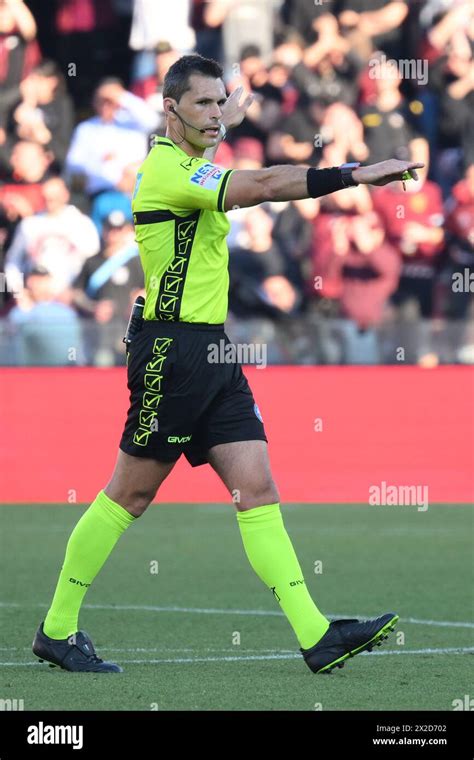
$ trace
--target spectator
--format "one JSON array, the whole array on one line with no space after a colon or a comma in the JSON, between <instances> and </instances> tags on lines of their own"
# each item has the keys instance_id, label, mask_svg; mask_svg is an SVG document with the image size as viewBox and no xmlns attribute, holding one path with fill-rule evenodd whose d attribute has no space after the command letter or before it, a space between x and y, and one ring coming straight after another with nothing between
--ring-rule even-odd
<instances>
[{"instance_id":1,"label":"spectator","mask_svg":"<svg viewBox=\"0 0 474 760\"><path fill-rule=\"evenodd\" d=\"M399 58L401 53L402 33L403 23L408 13L408 4L406 0L350 0L339 0L338 7L338 20L341 27L348 36L350 41L359 36L369 38L374 49L382 49L390 57Z\"/></svg>"},{"instance_id":2,"label":"spectator","mask_svg":"<svg viewBox=\"0 0 474 760\"><path fill-rule=\"evenodd\" d=\"M336 0L327 0L323 3L313 3L306 0L284 0L283 6L281 12L284 23L296 30L305 42L305 47L315 42L320 35L323 28L319 23L320 18L324 19L323 24L327 23L328 27L332 27L332 21L336 8Z\"/></svg>"},{"instance_id":3,"label":"spectator","mask_svg":"<svg viewBox=\"0 0 474 760\"><path fill-rule=\"evenodd\" d=\"M234 143L234 148L232 168L236 170L257 170L263 168L264 153L262 144L254 138L240 138ZM231 228L227 239L228 249L239 248L243 240L246 240L245 222L246 216L251 212L252 208L243 207L230 210L228 217L231 224Z\"/></svg>"},{"instance_id":4,"label":"spectator","mask_svg":"<svg viewBox=\"0 0 474 760\"><path fill-rule=\"evenodd\" d=\"M365 161L368 156L369 150L364 141L364 132L362 123L353 109L342 103L335 103L325 109L321 124L320 138L324 145L323 154L323 159L328 166L337 165L350 161Z\"/></svg>"},{"instance_id":5,"label":"spectator","mask_svg":"<svg viewBox=\"0 0 474 760\"><path fill-rule=\"evenodd\" d=\"M103 225L104 220L114 211L119 211L123 213L129 225L133 223L131 204L131 200L135 185L139 163L134 163L125 167L122 176L117 185L116 189L103 192L97 196L92 205L91 216L100 235L102 235Z\"/></svg>"},{"instance_id":6,"label":"spectator","mask_svg":"<svg viewBox=\"0 0 474 760\"><path fill-rule=\"evenodd\" d=\"M20 101L15 104L11 110L7 127L9 134L15 139L29 140L41 144L54 154L55 159L61 167L65 159L72 133L74 113L71 99L66 92L64 77L56 63L52 61L44 61L33 69L30 75L23 80L19 87Z\"/></svg>"},{"instance_id":7,"label":"spectator","mask_svg":"<svg viewBox=\"0 0 474 760\"><path fill-rule=\"evenodd\" d=\"M0 188L0 214L9 222L14 224L21 219L44 210L44 199L42 191L42 182L47 177L52 157L41 145L30 141L20 141L14 146L10 159L10 174Z\"/></svg>"},{"instance_id":8,"label":"spectator","mask_svg":"<svg viewBox=\"0 0 474 760\"><path fill-rule=\"evenodd\" d=\"M454 173L447 163L450 151L456 150L458 165L461 151L464 155L465 167L474 162L474 150L472 136L474 132L474 63L473 58L474 34L474 19L469 17L469 10L463 3L457 9L453 9L432 31L430 38L431 50L436 51L437 57L431 65L429 80L430 87L437 95L439 101L438 130L438 143L441 150L446 151L447 155L441 155L438 160L439 170L439 181L443 183L445 191L449 190L444 178L448 172L453 180Z\"/></svg>"},{"instance_id":9,"label":"spectator","mask_svg":"<svg viewBox=\"0 0 474 760\"><path fill-rule=\"evenodd\" d=\"M472 306L474 289L471 284L474 278L474 163L467 168L462 180L456 184L452 191L452 196L446 205L447 217L446 221L448 261L446 274L448 282L446 312L449 318L456 319L465 319L469 314L469 310ZM459 280L463 283L462 287L454 283Z\"/></svg>"},{"instance_id":10,"label":"spectator","mask_svg":"<svg viewBox=\"0 0 474 760\"><path fill-rule=\"evenodd\" d=\"M390 157L406 160L410 154L417 155L417 145L414 140L419 137L414 120L400 91L400 87L402 79L399 68L395 62L382 57L373 58L372 79L375 87L373 102L361 107L361 117L364 128L364 138L369 150L367 163L375 163Z\"/></svg>"},{"instance_id":11,"label":"spectator","mask_svg":"<svg viewBox=\"0 0 474 760\"><path fill-rule=\"evenodd\" d=\"M267 145L267 153L271 162L278 163L298 164L303 163L314 164L318 162L321 156L321 143L317 139L324 114L324 105L318 101L310 101L307 96L301 95L296 109L282 121L269 138Z\"/></svg>"},{"instance_id":12,"label":"spectator","mask_svg":"<svg viewBox=\"0 0 474 760\"><path fill-rule=\"evenodd\" d=\"M205 57L220 61L224 59L223 50L222 31L224 22L233 0L192 0L192 7L191 24L196 34L196 52Z\"/></svg>"},{"instance_id":13,"label":"spectator","mask_svg":"<svg viewBox=\"0 0 474 760\"><path fill-rule=\"evenodd\" d=\"M245 91L251 91L257 96L248 110L242 123L232 131L230 138L232 142L243 137L249 137L259 140L264 144L270 132L276 124L280 116L280 107L282 100L281 89L271 84L269 80L269 72L263 60L259 47L255 45L247 45L242 49L238 66L238 73L228 83L229 92L234 91L239 86L243 86Z\"/></svg>"},{"instance_id":14,"label":"spectator","mask_svg":"<svg viewBox=\"0 0 474 760\"><path fill-rule=\"evenodd\" d=\"M240 247L231 249L229 262L231 285L229 296L231 311L237 316L250 316L270 314L277 316L280 311L287 312L286 308L280 309L278 294L282 294L282 303L292 303L288 311L292 311L300 305L301 299L287 277L288 265L280 245L273 237L273 220L269 212L262 207L253 207L244 218L244 228ZM294 292L294 297L287 300L289 292ZM274 276L280 279L267 281Z\"/></svg>"},{"instance_id":15,"label":"spectator","mask_svg":"<svg viewBox=\"0 0 474 760\"><path fill-rule=\"evenodd\" d=\"M66 161L66 166L69 173L84 176L86 193L93 195L116 187L126 166L132 162L144 160L147 152L147 134L156 126L157 120L155 112L141 99L126 91L117 79L107 79L100 84L94 95L94 105L97 115L83 122L75 129Z\"/></svg>"},{"instance_id":16,"label":"spectator","mask_svg":"<svg viewBox=\"0 0 474 760\"><path fill-rule=\"evenodd\" d=\"M425 168L418 172L420 182L407 184L406 194L396 182L376 189L372 193L374 207L383 219L388 239L398 249L402 262L402 272L399 287L393 298L395 305L409 308L413 303L421 316L426 317L431 316L433 307L433 284L440 254L443 248L444 238L443 224L444 220L442 197L439 186L427 178L429 160L425 158Z\"/></svg>"},{"instance_id":17,"label":"spectator","mask_svg":"<svg viewBox=\"0 0 474 760\"><path fill-rule=\"evenodd\" d=\"M136 80L132 87L133 94L145 100L150 107L158 114L159 120L157 127L157 131L164 136L165 132L165 123L162 92L165 75L169 68L180 56L179 52L175 49L167 42L159 42L154 52L154 62L155 64L153 73L148 76Z\"/></svg>"},{"instance_id":18,"label":"spectator","mask_svg":"<svg viewBox=\"0 0 474 760\"><path fill-rule=\"evenodd\" d=\"M282 210L278 209L273 230L273 237L281 249L286 260L288 277L302 294L305 290L305 283L309 276L308 265L312 248L313 228L314 220L319 212L320 204L319 199L310 198L292 201L286 204L275 204L275 206L285 206Z\"/></svg>"},{"instance_id":19,"label":"spectator","mask_svg":"<svg viewBox=\"0 0 474 760\"><path fill-rule=\"evenodd\" d=\"M9 312L8 321L13 333L17 363L23 366L65 366L81 362L81 342L78 318L73 309L57 300L54 294L53 278L45 267L36 267L27 275L25 288L17 300L17 305Z\"/></svg>"},{"instance_id":20,"label":"spectator","mask_svg":"<svg viewBox=\"0 0 474 760\"><path fill-rule=\"evenodd\" d=\"M78 275L86 259L97 253L100 246L99 236L92 221L69 202L70 196L64 181L60 178L52 178L43 183L42 190L46 208L45 212L30 216L22 220L17 228L6 258L6 272L13 282L24 274L41 265L51 273L48 285L55 297L60 297Z\"/></svg>"},{"instance_id":21,"label":"spectator","mask_svg":"<svg viewBox=\"0 0 474 760\"><path fill-rule=\"evenodd\" d=\"M182 55L191 52L195 45L195 34L190 24L191 0L173 0L172 9L168 4L151 0L134 0L133 15L129 44L131 49L138 52L137 59L134 64L134 80L142 79L151 74L153 67L153 51L160 42L165 40Z\"/></svg>"},{"instance_id":22,"label":"spectator","mask_svg":"<svg viewBox=\"0 0 474 760\"><path fill-rule=\"evenodd\" d=\"M129 24L124 33L120 22L120 18L115 9L116 0L55 0L56 12L54 19L55 33L54 38L56 53L61 70L69 73L68 84L76 106L80 112L89 108L90 94L101 78L113 76L119 77L128 72L131 56L127 43Z\"/></svg>"},{"instance_id":23,"label":"spectator","mask_svg":"<svg viewBox=\"0 0 474 760\"><path fill-rule=\"evenodd\" d=\"M36 40L36 24L33 16L22 0L0 0L0 145L5 141L5 128L6 114L17 97L19 84L40 60L40 52Z\"/></svg>"},{"instance_id":24,"label":"spectator","mask_svg":"<svg viewBox=\"0 0 474 760\"><path fill-rule=\"evenodd\" d=\"M86 261L74 284L74 303L83 315L94 319L96 324L103 328L98 333L91 333L87 348L87 355L90 360L96 357L100 363L108 364L123 363L124 357L122 341L123 333L132 303L143 288L143 273L134 236L133 226L121 211L112 211L104 222L102 238L103 244L101 251Z\"/></svg>"},{"instance_id":25,"label":"spectator","mask_svg":"<svg viewBox=\"0 0 474 760\"><path fill-rule=\"evenodd\" d=\"M382 319L385 305L397 286L401 265L396 249L386 241L381 219L372 211L361 215L351 214L331 218L326 229L329 234L320 237L314 264L316 292L324 297L339 300L340 314L348 320L341 325L344 347L344 359L346 364L376 364L380 359L375 328ZM324 215L318 219L317 227L325 224Z\"/></svg>"},{"instance_id":26,"label":"spectator","mask_svg":"<svg viewBox=\"0 0 474 760\"><path fill-rule=\"evenodd\" d=\"M220 0L221 5L225 3L228 7L223 25L224 63L230 68L239 59L239 55L243 47L249 45L258 45L265 62L270 58L273 46L273 25L274 5L273 0Z\"/></svg>"},{"instance_id":27,"label":"spectator","mask_svg":"<svg viewBox=\"0 0 474 760\"><path fill-rule=\"evenodd\" d=\"M293 72L293 78L298 87L308 94L312 98L316 98L327 104L336 102L354 106L357 96L357 76L362 62L352 53L348 41L340 34L336 18L327 13L314 20L313 27L318 33L318 40L304 51L302 64Z\"/></svg>"}]
</instances>

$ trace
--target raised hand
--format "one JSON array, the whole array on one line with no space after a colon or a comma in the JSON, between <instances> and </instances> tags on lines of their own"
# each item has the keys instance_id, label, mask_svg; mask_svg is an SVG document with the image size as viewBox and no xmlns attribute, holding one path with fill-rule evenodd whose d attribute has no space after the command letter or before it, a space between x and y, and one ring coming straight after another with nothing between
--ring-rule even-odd
<instances>
[{"instance_id":1,"label":"raised hand","mask_svg":"<svg viewBox=\"0 0 474 760\"><path fill-rule=\"evenodd\" d=\"M244 118L248 109L255 99L255 95L251 93L246 96L242 104L239 103L244 90L243 86L239 86L231 93L221 109L223 113L222 122L227 129L230 129L240 125Z\"/></svg>"}]
</instances>

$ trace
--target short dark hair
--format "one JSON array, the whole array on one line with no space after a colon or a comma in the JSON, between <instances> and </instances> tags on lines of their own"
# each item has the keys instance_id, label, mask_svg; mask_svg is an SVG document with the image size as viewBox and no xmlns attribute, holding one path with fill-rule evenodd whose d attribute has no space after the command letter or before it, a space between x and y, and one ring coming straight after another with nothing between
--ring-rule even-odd
<instances>
[{"instance_id":1,"label":"short dark hair","mask_svg":"<svg viewBox=\"0 0 474 760\"><path fill-rule=\"evenodd\" d=\"M183 94L190 89L189 78L192 74L197 74L203 76L217 79L223 77L223 67L215 60L206 58L198 54L182 56L179 60L172 64L165 76L164 80L163 93L164 98L169 97L174 99L179 102Z\"/></svg>"},{"instance_id":2,"label":"short dark hair","mask_svg":"<svg viewBox=\"0 0 474 760\"><path fill-rule=\"evenodd\" d=\"M66 90L65 79L60 66L53 60L46 59L41 62L32 69L32 73L42 77L48 78L55 77L58 81L57 90L62 93Z\"/></svg>"}]
</instances>

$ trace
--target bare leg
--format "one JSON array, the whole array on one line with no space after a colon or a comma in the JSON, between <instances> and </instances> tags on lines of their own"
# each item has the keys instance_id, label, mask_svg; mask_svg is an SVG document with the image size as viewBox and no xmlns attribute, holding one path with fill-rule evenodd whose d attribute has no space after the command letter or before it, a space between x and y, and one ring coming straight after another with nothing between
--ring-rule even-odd
<instances>
[{"instance_id":1,"label":"bare leg","mask_svg":"<svg viewBox=\"0 0 474 760\"><path fill-rule=\"evenodd\" d=\"M221 479L231 494L237 511L245 511L260 506L271 504L279 502L279 494L271 473L267 443L264 441L257 440L253 441L232 442L215 446L209 451L209 462Z\"/></svg>"},{"instance_id":2,"label":"bare leg","mask_svg":"<svg viewBox=\"0 0 474 760\"><path fill-rule=\"evenodd\" d=\"M158 489L174 467L175 462L165 463L150 459L131 456L119 450L115 468L111 479L104 490L107 496L137 518L145 511L154 498Z\"/></svg>"}]
</instances>

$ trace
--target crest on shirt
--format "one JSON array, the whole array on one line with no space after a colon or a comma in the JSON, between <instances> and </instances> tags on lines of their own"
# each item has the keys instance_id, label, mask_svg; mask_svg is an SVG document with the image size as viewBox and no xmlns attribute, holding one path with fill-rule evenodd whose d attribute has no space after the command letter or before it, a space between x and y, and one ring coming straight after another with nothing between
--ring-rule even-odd
<instances>
[{"instance_id":1,"label":"crest on shirt","mask_svg":"<svg viewBox=\"0 0 474 760\"><path fill-rule=\"evenodd\" d=\"M192 167L199 159L195 157L190 157L180 163L180 166L187 170L191 169Z\"/></svg>"}]
</instances>

